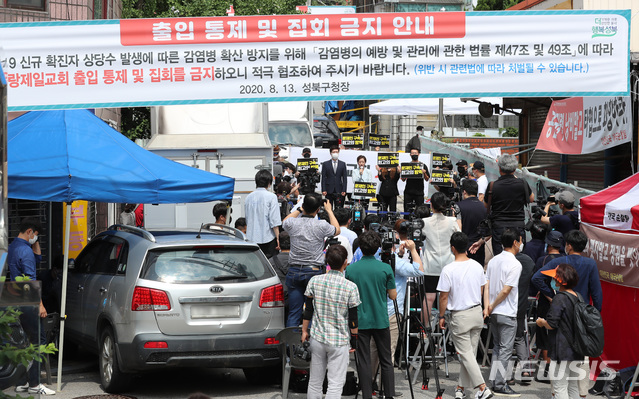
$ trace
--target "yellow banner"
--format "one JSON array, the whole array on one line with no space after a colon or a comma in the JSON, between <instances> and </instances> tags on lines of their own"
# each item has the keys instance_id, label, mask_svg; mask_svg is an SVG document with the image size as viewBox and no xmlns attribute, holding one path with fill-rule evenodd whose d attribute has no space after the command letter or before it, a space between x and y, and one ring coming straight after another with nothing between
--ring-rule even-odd
<instances>
[{"instance_id":1,"label":"yellow banner","mask_svg":"<svg viewBox=\"0 0 639 399\"><path fill-rule=\"evenodd\" d=\"M69 259L75 259L87 243L88 237L88 201L73 201L71 208L71 219L69 244L63 243L64 248L68 248L69 254ZM67 207L63 206L63 220L66 220ZM65 238L63 233L63 235L63 241Z\"/></svg>"}]
</instances>

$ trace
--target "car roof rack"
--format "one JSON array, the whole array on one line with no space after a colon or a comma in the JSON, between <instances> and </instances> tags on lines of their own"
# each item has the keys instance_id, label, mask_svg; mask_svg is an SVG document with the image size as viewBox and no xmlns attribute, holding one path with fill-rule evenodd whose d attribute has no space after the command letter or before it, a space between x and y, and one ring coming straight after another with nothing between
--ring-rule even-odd
<instances>
[{"instance_id":1,"label":"car roof rack","mask_svg":"<svg viewBox=\"0 0 639 399\"><path fill-rule=\"evenodd\" d=\"M108 230L112 230L123 231L131 233L139 236L148 240L152 242L156 242L155 236L148 231L141 228L136 227L128 225L116 224L109 227Z\"/></svg>"},{"instance_id":2,"label":"car roof rack","mask_svg":"<svg viewBox=\"0 0 639 399\"><path fill-rule=\"evenodd\" d=\"M221 232L225 234L234 236L244 241L246 241L244 234L239 230L227 225L218 224L214 223L201 224L201 229L205 229L212 232Z\"/></svg>"}]
</instances>

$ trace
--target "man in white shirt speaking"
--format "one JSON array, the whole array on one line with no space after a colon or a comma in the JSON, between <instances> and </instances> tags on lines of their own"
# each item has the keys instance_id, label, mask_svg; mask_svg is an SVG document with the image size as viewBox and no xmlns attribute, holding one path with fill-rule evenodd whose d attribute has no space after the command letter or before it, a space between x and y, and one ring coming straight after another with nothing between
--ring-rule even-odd
<instances>
[{"instance_id":1,"label":"man in white shirt speaking","mask_svg":"<svg viewBox=\"0 0 639 399\"><path fill-rule=\"evenodd\" d=\"M455 392L455 399L466 398L465 389L478 389L474 398L487 399L493 396L492 392L487 388L478 363L476 359L476 355L484 318L488 313L488 285L482 266L474 260L468 258L466 251L468 244L468 236L462 232L454 232L450 238L451 250L456 260L443 267L437 288L440 293L439 318L440 327L444 330L446 322L444 315L446 310L450 311L448 322L451 337L458 353L461 365L458 385ZM485 307L482 313L482 295L484 300Z\"/></svg>"},{"instance_id":2,"label":"man in white shirt speaking","mask_svg":"<svg viewBox=\"0 0 639 399\"><path fill-rule=\"evenodd\" d=\"M501 237L501 243L504 249L500 254L495 256L488 264L486 272L489 286L489 299L488 312L491 318L491 326L493 338L492 366L490 378L494 380L493 391L495 395L502 396L516 397L520 395L507 385L509 364L512 354L516 334L517 322L516 318L518 309L518 290L519 280L522 270L521 263L514 257L523 246L521 235L517 229L506 228Z\"/></svg>"}]
</instances>

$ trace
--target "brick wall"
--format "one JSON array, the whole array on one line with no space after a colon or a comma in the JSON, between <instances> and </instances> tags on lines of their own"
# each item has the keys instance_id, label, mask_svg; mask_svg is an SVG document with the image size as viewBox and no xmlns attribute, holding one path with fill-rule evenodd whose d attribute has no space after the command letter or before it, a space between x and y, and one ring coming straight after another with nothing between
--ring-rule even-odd
<instances>
[{"instance_id":1,"label":"brick wall","mask_svg":"<svg viewBox=\"0 0 639 399\"><path fill-rule=\"evenodd\" d=\"M453 144L470 144L470 148L492 148L519 145L519 138L499 138L477 137L447 137L442 141ZM521 149L514 148L502 150L503 153L508 153L513 154L519 151Z\"/></svg>"}]
</instances>

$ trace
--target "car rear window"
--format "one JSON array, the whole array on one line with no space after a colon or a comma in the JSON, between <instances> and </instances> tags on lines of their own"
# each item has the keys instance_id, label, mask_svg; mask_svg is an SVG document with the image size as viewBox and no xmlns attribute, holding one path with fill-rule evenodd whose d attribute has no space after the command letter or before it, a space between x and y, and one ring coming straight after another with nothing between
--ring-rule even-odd
<instances>
[{"instance_id":1,"label":"car rear window","mask_svg":"<svg viewBox=\"0 0 639 399\"><path fill-rule=\"evenodd\" d=\"M173 248L152 250L148 253L146 262L140 278L158 281L181 284L193 284L217 282L240 282L260 280L275 276L260 249L250 248L224 247L199 247L197 248L177 249Z\"/></svg>"}]
</instances>

